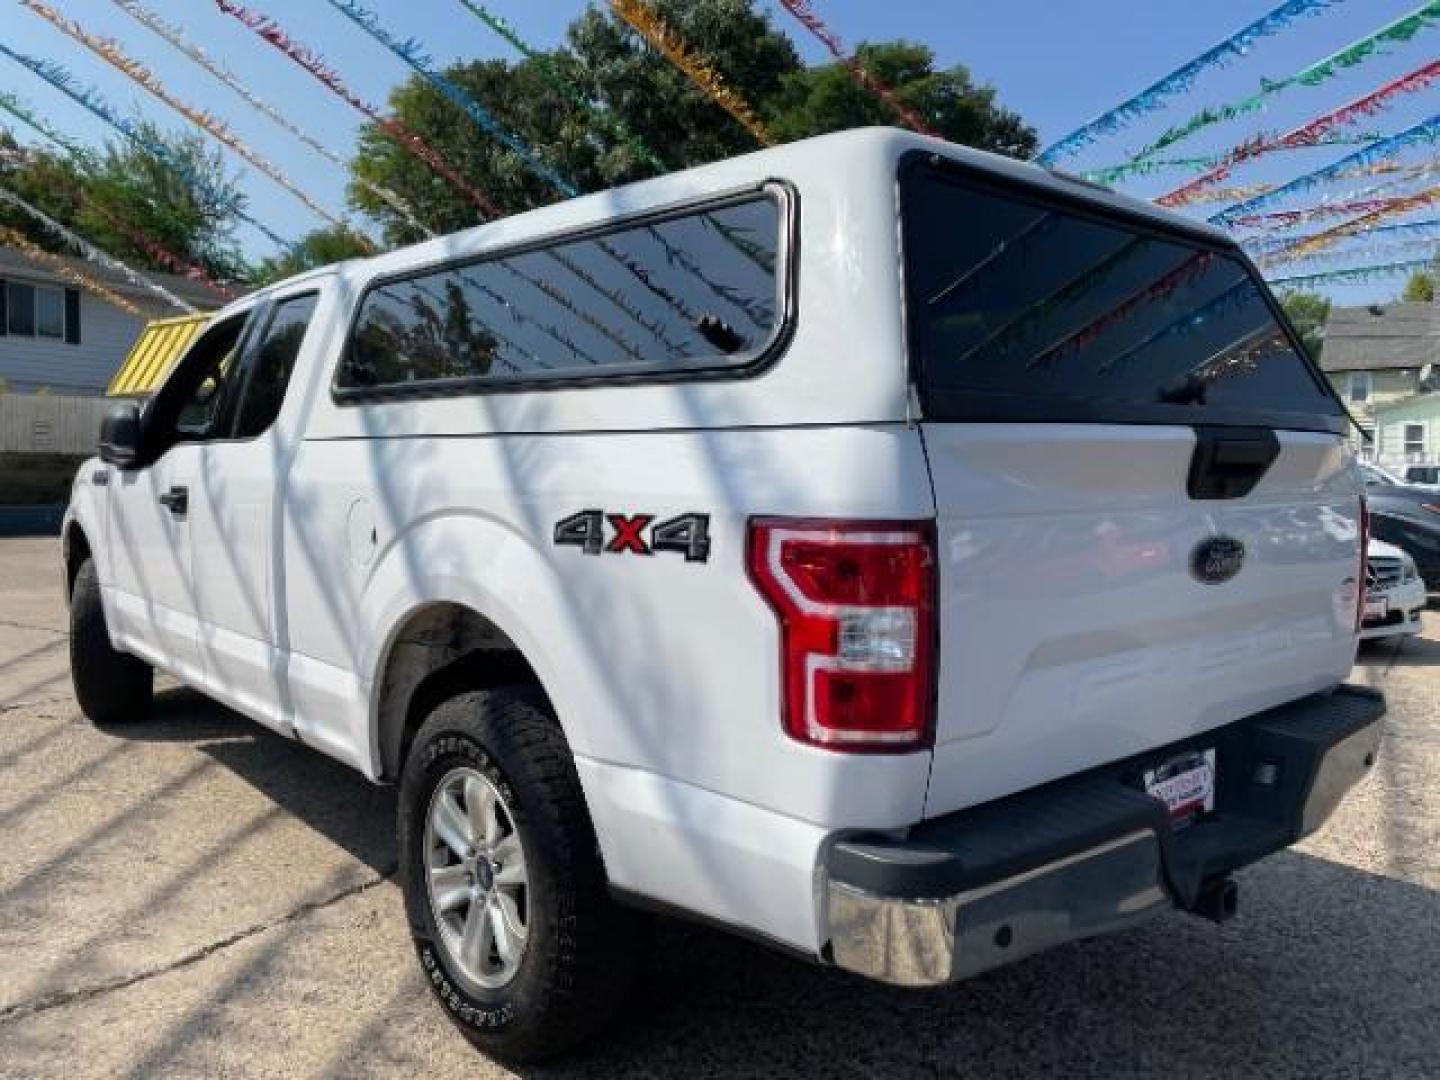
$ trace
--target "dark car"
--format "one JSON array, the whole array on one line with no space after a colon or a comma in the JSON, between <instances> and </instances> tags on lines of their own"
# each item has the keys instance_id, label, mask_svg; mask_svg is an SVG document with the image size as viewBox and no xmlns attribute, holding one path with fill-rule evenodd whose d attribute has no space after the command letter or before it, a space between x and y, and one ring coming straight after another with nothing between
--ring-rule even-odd
<instances>
[{"instance_id":1,"label":"dark car","mask_svg":"<svg viewBox=\"0 0 1440 1080\"><path fill-rule=\"evenodd\" d=\"M1366 480L1366 490L1371 516L1371 535L1399 547L1413 557L1430 593L1440 591L1440 491L1391 482L1389 475L1365 467L1362 472Z\"/></svg>"}]
</instances>

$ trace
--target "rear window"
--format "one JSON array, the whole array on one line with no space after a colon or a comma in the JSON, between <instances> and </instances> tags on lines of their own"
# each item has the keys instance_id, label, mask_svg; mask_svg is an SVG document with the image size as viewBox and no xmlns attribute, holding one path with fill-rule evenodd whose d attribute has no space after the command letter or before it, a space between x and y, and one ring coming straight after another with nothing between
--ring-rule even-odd
<instances>
[{"instance_id":1,"label":"rear window","mask_svg":"<svg viewBox=\"0 0 1440 1080\"><path fill-rule=\"evenodd\" d=\"M364 294L335 384L340 396L416 389L429 393L636 376L651 377L742 369L760 358L777 336L783 315L784 211L778 193L747 195L497 255L436 267L380 283Z\"/></svg>"},{"instance_id":2,"label":"rear window","mask_svg":"<svg viewBox=\"0 0 1440 1080\"><path fill-rule=\"evenodd\" d=\"M1343 431L1343 412L1286 333L1265 288L1241 259L1224 249L1085 206L999 187L950 167L911 161L902 170L901 193L910 347L927 417L942 419L1248 424Z\"/></svg>"}]
</instances>

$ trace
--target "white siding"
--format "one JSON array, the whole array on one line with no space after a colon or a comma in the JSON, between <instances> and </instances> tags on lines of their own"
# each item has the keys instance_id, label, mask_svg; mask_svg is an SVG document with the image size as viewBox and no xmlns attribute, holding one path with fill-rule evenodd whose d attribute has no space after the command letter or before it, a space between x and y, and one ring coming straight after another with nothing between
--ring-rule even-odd
<instances>
[{"instance_id":1,"label":"white siding","mask_svg":"<svg viewBox=\"0 0 1440 1080\"><path fill-rule=\"evenodd\" d=\"M80 295L81 313L81 343L75 346L55 339L9 335L0 336L0 375L11 393L29 393L46 386L57 394L80 395L102 393L144 327L144 321L109 305L83 290ZM42 278L5 273L6 278L44 284L59 284Z\"/></svg>"}]
</instances>

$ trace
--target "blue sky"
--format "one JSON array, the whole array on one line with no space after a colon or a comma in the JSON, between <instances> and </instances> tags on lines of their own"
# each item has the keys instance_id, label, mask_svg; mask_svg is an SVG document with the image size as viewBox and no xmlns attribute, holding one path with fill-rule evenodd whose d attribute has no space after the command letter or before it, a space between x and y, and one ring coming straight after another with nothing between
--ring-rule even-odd
<instances>
[{"instance_id":1,"label":"blue sky","mask_svg":"<svg viewBox=\"0 0 1440 1080\"><path fill-rule=\"evenodd\" d=\"M1272 8L1279 0L1011 0L996 2L916 0L815 0L815 7L847 43L900 37L927 42L943 65L962 63L1038 129L1047 144ZM1261 78L1280 79L1418 6L1421 0L1340 0L1331 9L1253 47L1246 58L1202 77L1187 95L1063 164L1073 170L1116 162L1201 106L1219 104L1258 90ZM97 33L116 38L182 98L212 111L324 205L336 211L343 207L345 178L341 172L268 121L108 0L49 0L54 7ZM235 70L259 96L283 108L295 123L346 156L353 144L359 117L286 59L206 0L147 0L149 6ZM1176 149L1188 155L1223 151L1252 133L1286 130L1439 56L1440 27L1317 88L1298 87L1274 96L1268 111L1203 132ZM249 0L250 7L278 17L295 37L317 48L354 89L378 104L410 70L321 0ZM148 115L179 128L183 119L13 0L0 21L5 41L18 50L56 60L126 110L139 106ZM510 48L453 0L371 0L370 6L400 35L416 37L440 60L511 55ZM102 124L13 62L0 56L0 88L19 94L60 126L88 142L108 136ZM556 45L584 0L489 0L530 42ZM292 196L237 161L254 213L283 235L296 236L322 223ZM1230 184L1283 180L1318 167L1348 152L1334 146L1273 155L1236 173ZM1391 133L1440 112L1440 85L1407 97L1363 127ZM810 62L828 59L822 48L773 0L758 0ZM1329 289L1339 302L1364 302L1398 293L1401 278L1376 284ZM1150 197L1186 179L1180 172L1122 185L1130 193ZM267 254L271 245L250 230L240 236L251 256ZM1420 149L1400 159L1408 164L1433 160L1436 151ZM1324 194L1353 190L1366 182L1351 181Z\"/></svg>"}]
</instances>

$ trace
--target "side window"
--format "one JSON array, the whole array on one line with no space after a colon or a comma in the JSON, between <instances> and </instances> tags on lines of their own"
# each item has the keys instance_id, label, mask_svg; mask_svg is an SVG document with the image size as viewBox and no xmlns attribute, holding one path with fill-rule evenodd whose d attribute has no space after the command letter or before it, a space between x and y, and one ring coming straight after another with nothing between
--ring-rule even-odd
<instances>
[{"instance_id":1,"label":"side window","mask_svg":"<svg viewBox=\"0 0 1440 1080\"><path fill-rule=\"evenodd\" d=\"M149 458L153 460L177 442L203 440L218 437L228 431L228 418L232 416L238 372L237 352L249 313L234 315L207 328L183 356L152 402L145 427Z\"/></svg>"},{"instance_id":2,"label":"side window","mask_svg":"<svg viewBox=\"0 0 1440 1080\"><path fill-rule=\"evenodd\" d=\"M335 384L339 392L403 388L408 385L463 380L469 384L668 374L688 371L743 368L763 353L778 334L783 316L785 209L778 194L764 193L717 201L712 205L621 225L597 235L559 238L533 248L430 269L377 285L364 294Z\"/></svg>"},{"instance_id":3,"label":"side window","mask_svg":"<svg viewBox=\"0 0 1440 1080\"><path fill-rule=\"evenodd\" d=\"M283 300L274 307L268 325L247 360L248 374L234 431L235 438L249 438L259 435L271 426L278 415L301 346L318 301L318 293L308 293Z\"/></svg>"}]
</instances>

